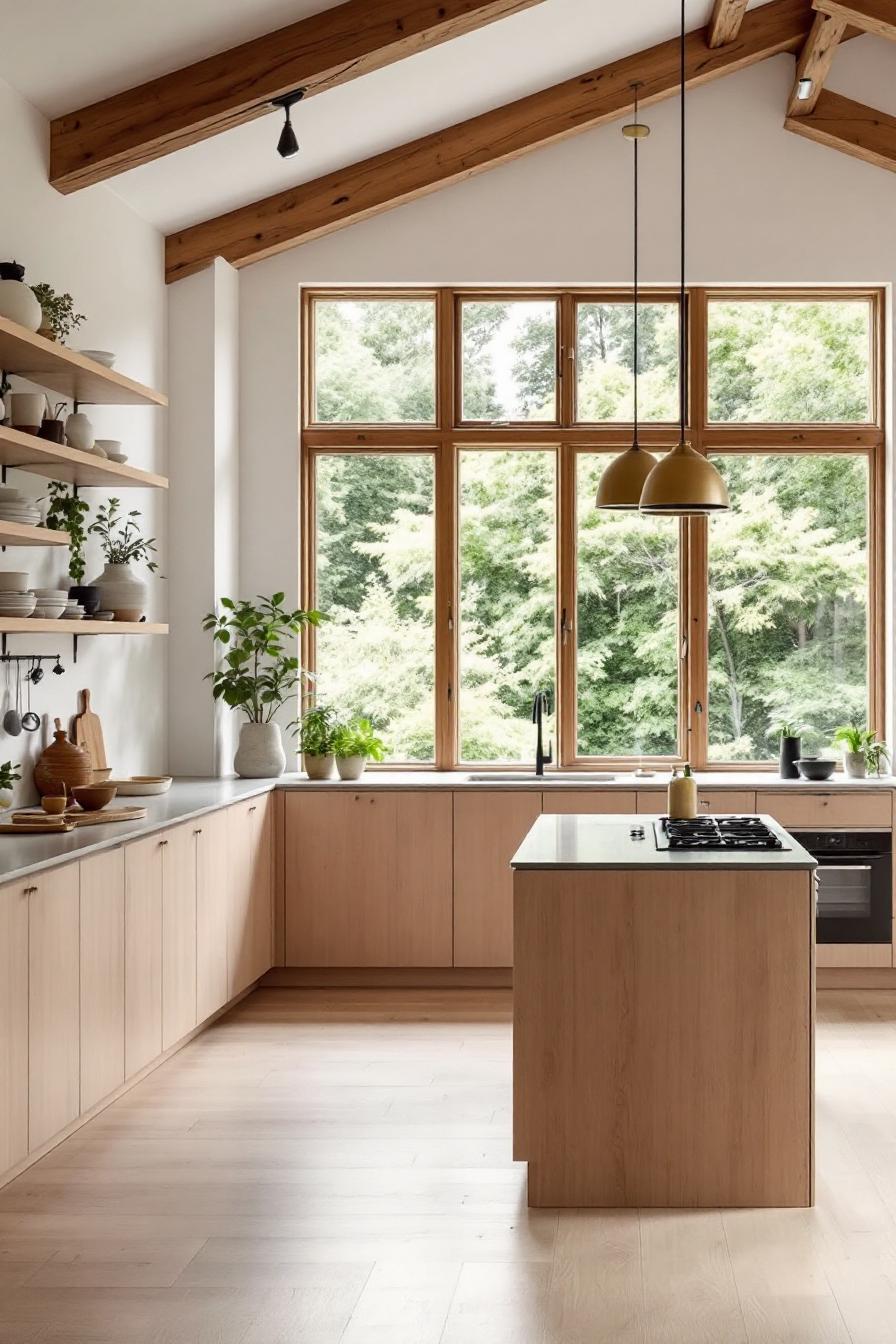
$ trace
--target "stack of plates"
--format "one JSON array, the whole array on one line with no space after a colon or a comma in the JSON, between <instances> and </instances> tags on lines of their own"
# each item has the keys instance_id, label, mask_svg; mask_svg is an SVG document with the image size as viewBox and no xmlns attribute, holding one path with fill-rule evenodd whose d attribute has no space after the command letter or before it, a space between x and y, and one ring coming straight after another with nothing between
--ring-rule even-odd
<instances>
[{"instance_id":1,"label":"stack of plates","mask_svg":"<svg viewBox=\"0 0 896 1344\"><path fill-rule=\"evenodd\" d=\"M17 489L10 487L0 487L0 521L6 521L31 525L37 525L41 520L41 513L39 508L31 502Z\"/></svg>"},{"instance_id":2,"label":"stack of plates","mask_svg":"<svg viewBox=\"0 0 896 1344\"><path fill-rule=\"evenodd\" d=\"M30 617L34 611L36 600L34 596L28 592L16 593L5 591L0 591L0 617Z\"/></svg>"},{"instance_id":3,"label":"stack of plates","mask_svg":"<svg viewBox=\"0 0 896 1344\"><path fill-rule=\"evenodd\" d=\"M68 599L66 606L60 619L77 620L83 619L85 615L85 609L76 599Z\"/></svg>"},{"instance_id":4,"label":"stack of plates","mask_svg":"<svg viewBox=\"0 0 896 1344\"><path fill-rule=\"evenodd\" d=\"M31 591L35 599L34 617L44 619L56 619L62 616L68 605L68 595L67 590L47 589L35 589Z\"/></svg>"}]
</instances>

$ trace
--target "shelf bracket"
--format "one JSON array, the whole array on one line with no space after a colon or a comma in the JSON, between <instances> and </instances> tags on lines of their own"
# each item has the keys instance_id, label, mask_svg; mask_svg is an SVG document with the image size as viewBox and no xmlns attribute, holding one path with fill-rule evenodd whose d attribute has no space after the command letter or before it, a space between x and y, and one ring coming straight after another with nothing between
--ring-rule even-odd
<instances>
[{"instance_id":1,"label":"shelf bracket","mask_svg":"<svg viewBox=\"0 0 896 1344\"><path fill-rule=\"evenodd\" d=\"M78 644L78 635L73 633L72 640L72 658L73 664L77 664Z\"/></svg>"}]
</instances>

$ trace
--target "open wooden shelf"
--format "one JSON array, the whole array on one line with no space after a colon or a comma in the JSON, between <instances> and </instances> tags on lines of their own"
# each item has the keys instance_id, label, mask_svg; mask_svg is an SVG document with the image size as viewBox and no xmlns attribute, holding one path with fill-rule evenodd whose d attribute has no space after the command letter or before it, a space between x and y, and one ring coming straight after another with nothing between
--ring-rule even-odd
<instances>
[{"instance_id":1,"label":"open wooden shelf","mask_svg":"<svg viewBox=\"0 0 896 1344\"><path fill-rule=\"evenodd\" d=\"M19 376L79 403L167 406L167 397L151 388L85 357L57 342L53 342L5 318L0 316L0 370Z\"/></svg>"},{"instance_id":2,"label":"open wooden shelf","mask_svg":"<svg viewBox=\"0 0 896 1344\"><path fill-rule=\"evenodd\" d=\"M48 479L60 480L79 487L146 488L167 489L168 478L124 464L120 464L100 458L96 455L54 443L6 426L0 426L0 465L32 473Z\"/></svg>"},{"instance_id":3,"label":"open wooden shelf","mask_svg":"<svg viewBox=\"0 0 896 1344\"><path fill-rule=\"evenodd\" d=\"M68 532L8 521L0 521L0 546L44 547L49 546L57 547L69 545L70 539Z\"/></svg>"},{"instance_id":4,"label":"open wooden shelf","mask_svg":"<svg viewBox=\"0 0 896 1344\"><path fill-rule=\"evenodd\" d=\"M86 619L72 620L37 618L1 617L0 622L0 634L49 634L72 635L138 635L142 636L168 635L168 624L128 622L106 622Z\"/></svg>"}]
</instances>

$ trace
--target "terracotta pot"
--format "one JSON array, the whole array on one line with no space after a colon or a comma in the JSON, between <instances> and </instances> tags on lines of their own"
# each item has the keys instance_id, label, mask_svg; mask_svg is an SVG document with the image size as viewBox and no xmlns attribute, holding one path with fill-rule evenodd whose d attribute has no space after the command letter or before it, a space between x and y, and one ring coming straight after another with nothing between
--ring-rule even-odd
<instances>
[{"instance_id":1,"label":"terracotta pot","mask_svg":"<svg viewBox=\"0 0 896 1344\"><path fill-rule=\"evenodd\" d=\"M34 772L34 783L41 796L48 794L59 795L64 789L70 793L74 788L88 785L92 782L93 768L89 753L69 740L60 719L56 718L55 723L54 742L44 750L37 762Z\"/></svg>"}]
</instances>

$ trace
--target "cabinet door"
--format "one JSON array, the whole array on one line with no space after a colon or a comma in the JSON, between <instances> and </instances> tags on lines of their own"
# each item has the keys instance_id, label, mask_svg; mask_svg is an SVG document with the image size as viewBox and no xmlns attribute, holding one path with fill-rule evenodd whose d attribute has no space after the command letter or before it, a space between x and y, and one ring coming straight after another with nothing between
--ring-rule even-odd
<instances>
[{"instance_id":1,"label":"cabinet door","mask_svg":"<svg viewBox=\"0 0 896 1344\"><path fill-rule=\"evenodd\" d=\"M547 814L586 814L625 815L636 814L637 796L635 792L625 790L609 791L577 790L564 786L544 791L542 795L542 811Z\"/></svg>"},{"instance_id":2,"label":"cabinet door","mask_svg":"<svg viewBox=\"0 0 896 1344\"><path fill-rule=\"evenodd\" d=\"M237 804L226 809L227 823L228 881L227 940L228 998L233 998L253 981L252 969L254 960L254 934L252 912L252 884L253 858L251 850L252 829L247 804Z\"/></svg>"},{"instance_id":3,"label":"cabinet door","mask_svg":"<svg viewBox=\"0 0 896 1344\"><path fill-rule=\"evenodd\" d=\"M224 1005L229 999L227 953L230 879L228 844L229 808L206 816L196 823L197 911L197 1021L202 1022Z\"/></svg>"},{"instance_id":4,"label":"cabinet door","mask_svg":"<svg viewBox=\"0 0 896 1344\"><path fill-rule=\"evenodd\" d=\"M38 874L29 888L29 1150L33 1152L78 1117L80 1106L79 1012L79 873L77 863Z\"/></svg>"},{"instance_id":5,"label":"cabinet door","mask_svg":"<svg viewBox=\"0 0 896 1344\"><path fill-rule=\"evenodd\" d=\"M459 792L453 794L454 820L454 965L470 967L505 967L513 965L513 886L510 859L541 812L541 794L527 791Z\"/></svg>"},{"instance_id":6,"label":"cabinet door","mask_svg":"<svg viewBox=\"0 0 896 1344\"><path fill-rule=\"evenodd\" d=\"M153 835L125 846L125 1054L126 1076L131 1077L162 1052L162 856L166 837Z\"/></svg>"},{"instance_id":7,"label":"cabinet door","mask_svg":"<svg viewBox=\"0 0 896 1344\"><path fill-rule=\"evenodd\" d=\"M101 853L80 863L80 1106L82 1114L122 1084L125 1076L124 1037L125 975L124 853L121 848Z\"/></svg>"},{"instance_id":8,"label":"cabinet door","mask_svg":"<svg viewBox=\"0 0 896 1344\"><path fill-rule=\"evenodd\" d=\"M447 966L452 964L452 794L432 791L384 791L289 793L286 798L286 949L288 965L324 967L403 967Z\"/></svg>"},{"instance_id":9,"label":"cabinet door","mask_svg":"<svg viewBox=\"0 0 896 1344\"><path fill-rule=\"evenodd\" d=\"M166 1050L193 1029L196 1024L196 843L194 824L189 823L169 829L162 838L162 1049Z\"/></svg>"},{"instance_id":10,"label":"cabinet door","mask_svg":"<svg viewBox=\"0 0 896 1344\"><path fill-rule=\"evenodd\" d=\"M0 886L0 1172L8 1170L28 1154L28 946L29 896L26 892L27 881Z\"/></svg>"},{"instance_id":11,"label":"cabinet door","mask_svg":"<svg viewBox=\"0 0 896 1344\"><path fill-rule=\"evenodd\" d=\"M273 925L274 825L273 800L270 794L247 805L251 862L250 867L251 944L252 952L251 962L252 980L257 979L268 971L273 963Z\"/></svg>"}]
</instances>

